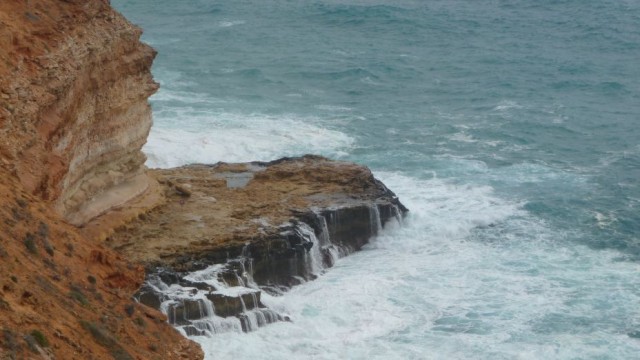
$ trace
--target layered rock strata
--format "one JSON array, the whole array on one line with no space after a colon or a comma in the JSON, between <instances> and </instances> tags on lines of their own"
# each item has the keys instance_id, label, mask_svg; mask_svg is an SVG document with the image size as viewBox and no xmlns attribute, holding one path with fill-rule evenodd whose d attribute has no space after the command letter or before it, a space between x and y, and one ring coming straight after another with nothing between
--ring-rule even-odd
<instances>
[{"instance_id":1,"label":"layered rock strata","mask_svg":"<svg viewBox=\"0 0 640 360\"><path fill-rule=\"evenodd\" d=\"M0 164L8 171L18 177L27 191L53 203L57 211L73 224L82 225L92 218L143 193L150 184L144 171L145 156L140 150L146 140L151 124L151 113L147 99L158 87L151 77L150 68L156 52L139 41L141 30L130 23L103 1L49 1L3 1L0 5Z\"/></svg>"},{"instance_id":2,"label":"layered rock strata","mask_svg":"<svg viewBox=\"0 0 640 360\"><path fill-rule=\"evenodd\" d=\"M163 314L133 301L131 296L143 282L144 270L80 233L66 221L79 225L134 198L144 208L154 205L155 201L143 201L142 196L153 183L144 172L144 156L140 151L151 125L150 110L146 98L157 89L149 71L155 52L139 42L140 30L129 23L103 0L49 0L27 1L8 0L0 2L0 267L0 359L195 359L204 357L201 349L169 326ZM109 224L121 223L127 217L120 216ZM129 216L145 209L128 212Z\"/></svg>"},{"instance_id":3,"label":"layered rock strata","mask_svg":"<svg viewBox=\"0 0 640 360\"><path fill-rule=\"evenodd\" d=\"M149 273L148 282L138 295L143 303L165 310L173 324L182 328L185 334L232 329L250 330L258 326L286 318L265 308L259 300L261 290L276 294L318 275L338 258L360 249L391 220L400 221L406 211L395 195L373 176L366 167L344 162L333 161L317 156L305 156L300 158L286 158L267 163L191 165L180 168L150 171L164 187L167 202L123 227L107 239L107 244L131 259L145 265ZM218 317L208 322L196 320Z\"/></svg>"}]
</instances>

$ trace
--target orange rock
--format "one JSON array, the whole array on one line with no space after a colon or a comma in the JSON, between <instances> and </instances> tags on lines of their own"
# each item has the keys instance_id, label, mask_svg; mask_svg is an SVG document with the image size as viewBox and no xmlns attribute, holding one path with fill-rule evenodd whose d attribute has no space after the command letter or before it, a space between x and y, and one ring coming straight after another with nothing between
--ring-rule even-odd
<instances>
[{"instance_id":1,"label":"orange rock","mask_svg":"<svg viewBox=\"0 0 640 360\"><path fill-rule=\"evenodd\" d=\"M149 185L144 170L145 157L140 150L146 140L151 124L151 111L146 99L158 89L149 72L156 51L138 41L141 31L108 6L108 2L94 0L76 3L49 0L36 2L8 1L0 2L0 60L0 115L0 162L8 171L16 174L28 191L54 203L55 208L70 222L80 225L114 207L144 193Z\"/></svg>"},{"instance_id":2,"label":"orange rock","mask_svg":"<svg viewBox=\"0 0 640 360\"><path fill-rule=\"evenodd\" d=\"M145 315L128 317L125 308L144 277L143 268L130 265L113 252L100 246L93 235L100 234L163 200L157 196L144 200L146 191L155 187L143 171L145 158L140 149L146 140L151 123L151 114L147 99L157 88L149 69L156 52L138 41L141 30L131 24L102 0L73 1L41 0L37 1L0 1L0 203L0 270L0 358L67 359L112 359L114 354L137 359L196 359L204 357L198 345L185 339L159 316L157 321L144 321ZM105 220L107 225L84 235L66 221L80 225L114 207L119 206L134 198L141 206L136 211Z\"/></svg>"}]
</instances>

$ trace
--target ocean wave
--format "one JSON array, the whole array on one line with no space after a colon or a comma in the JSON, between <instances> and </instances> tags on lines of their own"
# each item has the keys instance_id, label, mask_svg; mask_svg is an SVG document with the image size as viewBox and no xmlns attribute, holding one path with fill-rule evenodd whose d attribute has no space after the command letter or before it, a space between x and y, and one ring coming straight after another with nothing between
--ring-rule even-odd
<instances>
[{"instance_id":1,"label":"ocean wave","mask_svg":"<svg viewBox=\"0 0 640 360\"><path fill-rule=\"evenodd\" d=\"M167 124L154 126L143 150L148 156L147 165L153 168L173 167L191 163L214 163L220 161L233 162L266 161L285 156L294 156L313 153L342 158L354 143L354 139L344 133L314 125L314 119L296 117L291 115L285 116L270 116L258 114L200 113L189 112L182 115L182 121L174 121L171 126Z\"/></svg>"},{"instance_id":2,"label":"ocean wave","mask_svg":"<svg viewBox=\"0 0 640 360\"><path fill-rule=\"evenodd\" d=\"M164 88L150 98L152 104L167 102L178 102L180 105L189 106L196 104L211 105L217 105L224 102L225 100L213 98L206 94L188 91L172 90Z\"/></svg>"},{"instance_id":3,"label":"ocean wave","mask_svg":"<svg viewBox=\"0 0 640 360\"><path fill-rule=\"evenodd\" d=\"M223 28L230 27L238 25L242 25L246 23L244 20L236 20L232 21L221 21L219 22L219 26Z\"/></svg>"},{"instance_id":4,"label":"ocean wave","mask_svg":"<svg viewBox=\"0 0 640 360\"><path fill-rule=\"evenodd\" d=\"M504 111L514 109L521 109L524 107L515 101L505 100L503 101L502 101L492 109L495 111Z\"/></svg>"},{"instance_id":5,"label":"ocean wave","mask_svg":"<svg viewBox=\"0 0 640 360\"><path fill-rule=\"evenodd\" d=\"M333 105L327 105L321 104L314 107L320 110L332 112L349 112L353 110L352 108L343 106Z\"/></svg>"},{"instance_id":6,"label":"ocean wave","mask_svg":"<svg viewBox=\"0 0 640 360\"><path fill-rule=\"evenodd\" d=\"M470 143L474 143L478 141L479 140L474 139L472 135L470 135L465 132L458 132L451 135L447 136L448 139L453 141Z\"/></svg>"},{"instance_id":7,"label":"ocean wave","mask_svg":"<svg viewBox=\"0 0 640 360\"><path fill-rule=\"evenodd\" d=\"M369 81L379 78L375 74L363 68L357 67L359 68L351 68L343 70L337 71L310 71L294 73L291 73L292 76L311 79L335 80L348 79L353 79L360 80L369 78Z\"/></svg>"},{"instance_id":8,"label":"ocean wave","mask_svg":"<svg viewBox=\"0 0 640 360\"><path fill-rule=\"evenodd\" d=\"M425 180L393 172L375 172L402 200L411 210L402 227L390 226L361 253L339 260L333 269L317 279L278 297L263 294L265 304L292 317L293 322L274 324L243 336L224 334L211 338L197 338L208 357L257 357L287 359L307 358L330 359L342 358L375 359L399 358L452 359L481 358L571 358L578 354L589 354L595 358L609 352L623 357L634 353L639 348L626 333L631 333L638 324L633 320L638 296L629 283L634 281L636 264L615 261L617 254L612 251L597 251L561 240L571 235L560 232L521 208L521 204L498 197L490 186L457 185L437 178ZM621 333L612 341L611 333Z\"/></svg>"}]
</instances>

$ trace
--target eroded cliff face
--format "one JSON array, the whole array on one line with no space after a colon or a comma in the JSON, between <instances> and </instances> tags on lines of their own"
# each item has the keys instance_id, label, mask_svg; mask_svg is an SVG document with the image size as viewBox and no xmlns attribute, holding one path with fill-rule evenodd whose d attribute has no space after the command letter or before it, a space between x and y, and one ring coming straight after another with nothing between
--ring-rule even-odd
<instances>
[{"instance_id":1,"label":"eroded cliff face","mask_svg":"<svg viewBox=\"0 0 640 360\"><path fill-rule=\"evenodd\" d=\"M58 212L73 224L80 225L94 217L143 193L150 183L143 170L145 157L140 150L146 140L151 124L151 114L147 99L157 88L149 70L156 52L139 41L141 31L112 9L106 1L60 1L4 1L0 3L0 163L4 169L17 176L28 192L53 203Z\"/></svg>"},{"instance_id":2,"label":"eroded cliff face","mask_svg":"<svg viewBox=\"0 0 640 360\"><path fill-rule=\"evenodd\" d=\"M202 350L167 324L165 315L137 303L131 297L143 282L144 269L127 261L83 234L67 222L78 225L130 199L153 207L154 201L142 201L153 185L144 172L144 156L140 151L151 125L150 110L146 98L157 89L149 70L155 51L138 41L141 31L109 7L108 1L96 0L0 0L0 275L0 359L197 359L203 357Z\"/></svg>"}]
</instances>

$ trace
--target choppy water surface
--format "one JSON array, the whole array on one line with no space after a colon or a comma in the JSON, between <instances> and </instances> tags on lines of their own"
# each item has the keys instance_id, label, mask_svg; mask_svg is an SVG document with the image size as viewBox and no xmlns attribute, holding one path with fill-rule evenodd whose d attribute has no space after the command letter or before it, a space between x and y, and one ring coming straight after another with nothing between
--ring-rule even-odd
<instances>
[{"instance_id":1,"label":"choppy water surface","mask_svg":"<svg viewBox=\"0 0 640 360\"><path fill-rule=\"evenodd\" d=\"M113 0L116 7L145 30L144 40L160 51L152 71L163 87L152 99L155 121L146 149L150 166L165 167L197 162L266 160L311 152L367 164L412 210L403 227L392 226L363 252L341 260L330 272L279 297L267 297L264 302L291 315L295 322L270 325L248 334L231 333L209 338L198 338L209 358L494 359L628 359L640 357L640 185L640 65L640 3L632 0L502 1L333 0L306 1Z\"/></svg>"}]
</instances>

